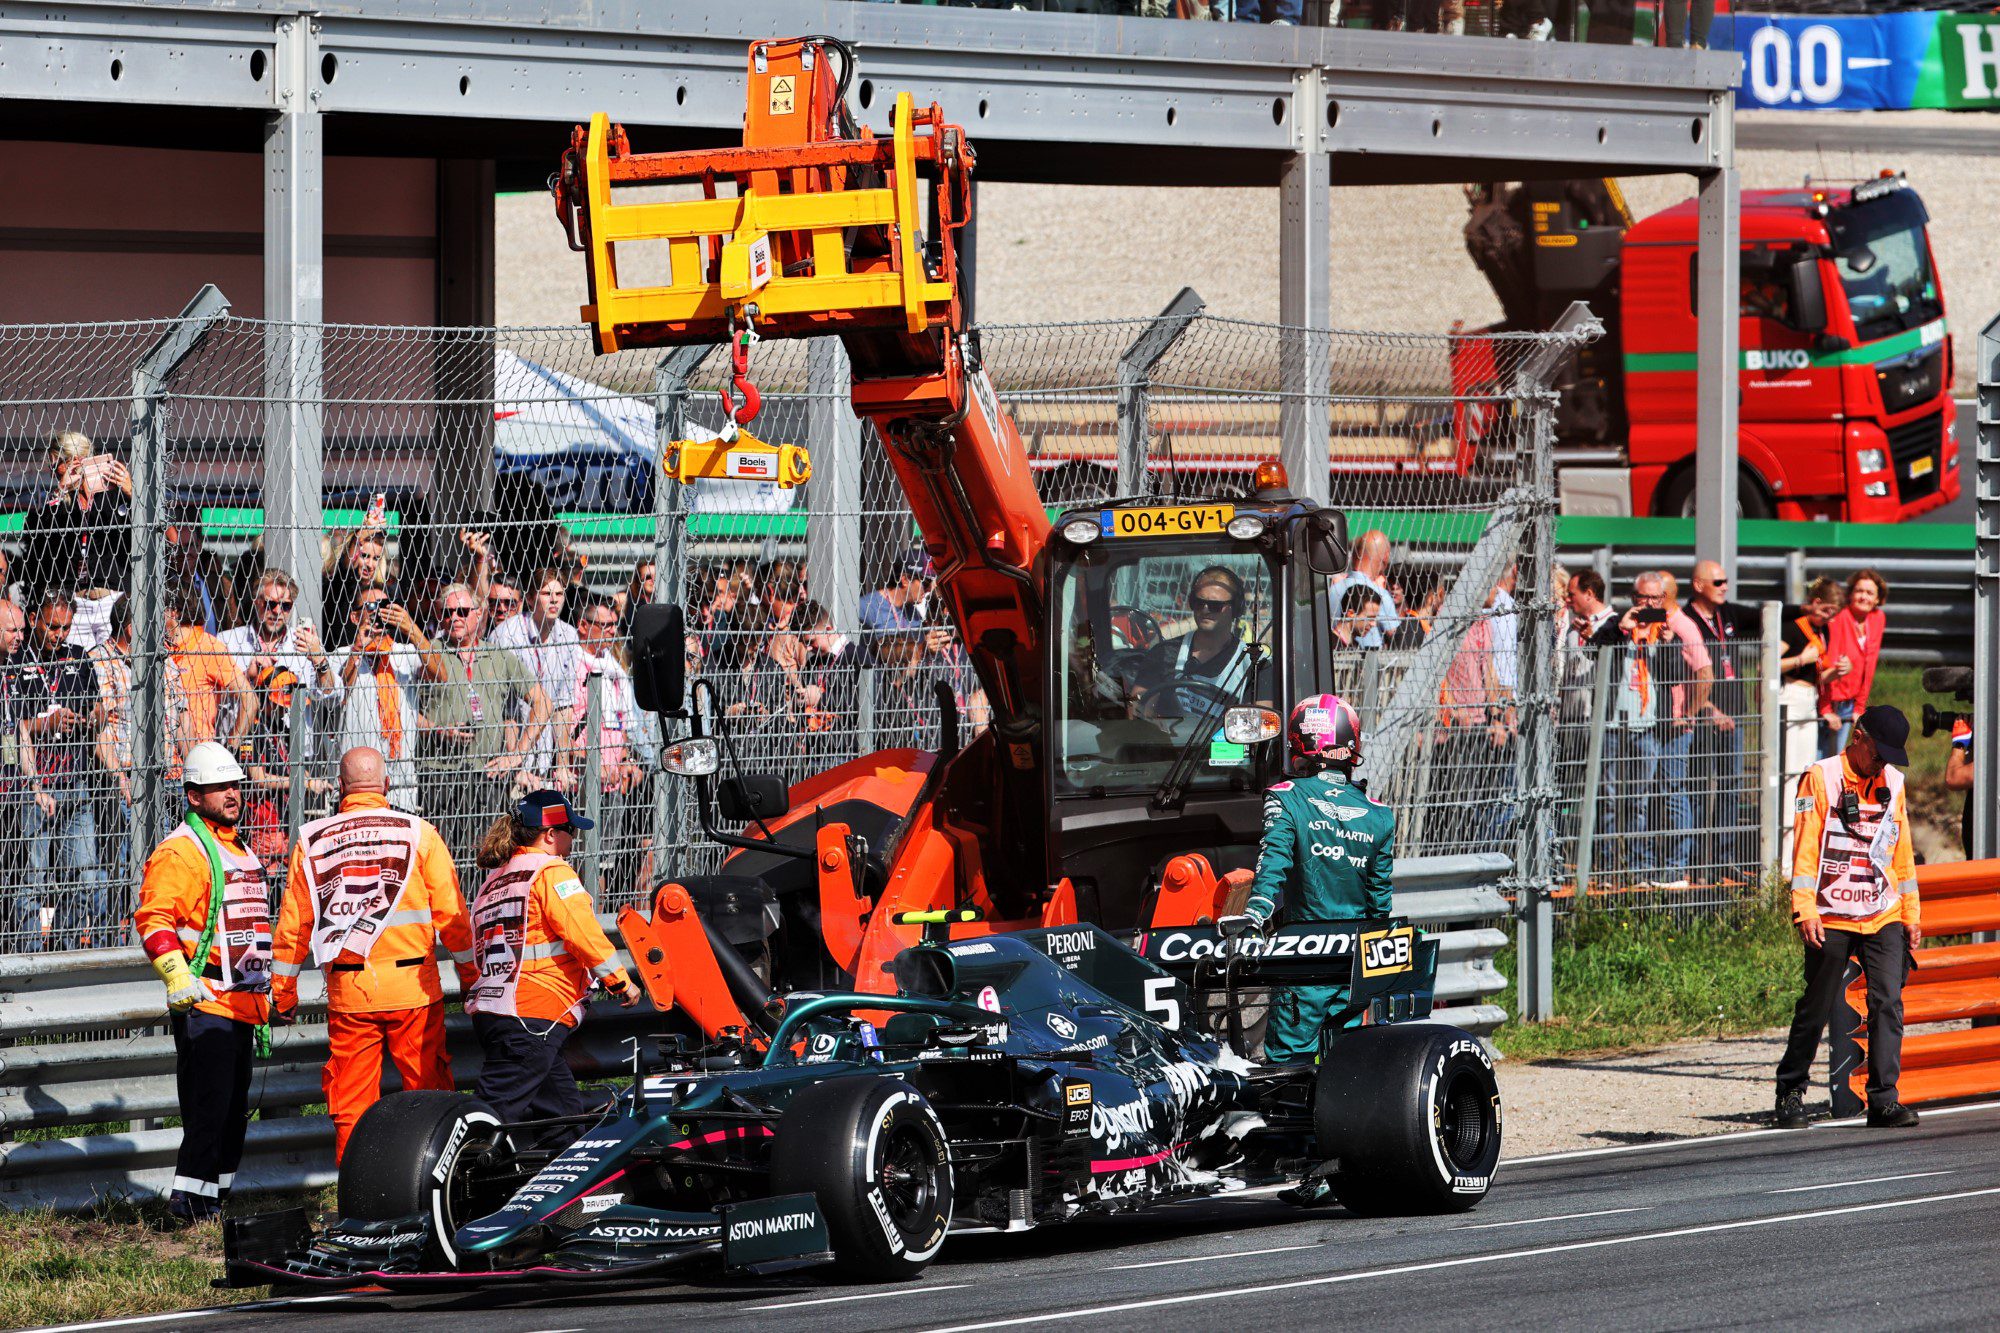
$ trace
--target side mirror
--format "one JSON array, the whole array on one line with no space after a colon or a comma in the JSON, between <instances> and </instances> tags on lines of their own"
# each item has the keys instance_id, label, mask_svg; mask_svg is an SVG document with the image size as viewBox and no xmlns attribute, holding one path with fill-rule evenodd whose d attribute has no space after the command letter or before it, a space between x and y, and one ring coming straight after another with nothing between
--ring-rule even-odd
<instances>
[{"instance_id":1,"label":"side mirror","mask_svg":"<svg viewBox=\"0 0 2000 1333\"><path fill-rule=\"evenodd\" d=\"M1826 301L1819 261L1816 255L1809 253L1792 258L1788 271L1794 327L1806 332L1816 332L1825 328L1827 320Z\"/></svg>"},{"instance_id":2,"label":"side mirror","mask_svg":"<svg viewBox=\"0 0 2000 1333\"><path fill-rule=\"evenodd\" d=\"M1305 551L1309 569L1314 573L1326 576L1339 576L1347 571L1350 550L1345 514L1337 510L1321 509L1306 518Z\"/></svg>"},{"instance_id":3,"label":"side mirror","mask_svg":"<svg viewBox=\"0 0 2000 1333\"><path fill-rule=\"evenodd\" d=\"M722 780L717 787L717 808L722 818L740 823L772 819L784 814L789 807L789 788L779 776L767 774L751 774Z\"/></svg>"},{"instance_id":4,"label":"side mirror","mask_svg":"<svg viewBox=\"0 0 2000 1333\"><path fill-rule=\"evenodd\" d=\"M633 658L632 677L635 701L641 709L658 714L679 715L684 712L686 683L686 637L684 612L679 605L653 603L640 606L634 612L631 649Z\"/></svg>"}]
</instances>

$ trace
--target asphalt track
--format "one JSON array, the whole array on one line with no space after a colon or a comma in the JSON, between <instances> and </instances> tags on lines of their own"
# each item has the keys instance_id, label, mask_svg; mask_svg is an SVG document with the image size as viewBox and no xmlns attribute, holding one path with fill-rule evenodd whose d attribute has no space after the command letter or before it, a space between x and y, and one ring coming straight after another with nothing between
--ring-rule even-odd
<instances>
[{"instance_id":1,"label":"asphalt track","mask_svg":"<svg viewBox=\"0 0 2000 1333\"><path fill-rule=\"evenodd\" d=\"M1916 1131L1870 1131L1855 1121L1567 1154L1504 1164L1491 1195L1472 1213L1445 1218L1362 1220L1336 1207L1302 1213L1261 1194L1022 1234L956 1236L919 1283L851 1287L825 1279L719 1280L640 1288L407 1296L358 1293L81 1325L75 1329L303 1330L307 1333L374 1333L392 1323L402 1333L545 1333L658 1328L668 1319L698 1320L705 1329L927 1330L954 1333L1003 1328L1176 1329L1435 1328L1704 1328L1723 1327L1959 1328L1991 1324L2000 1272L2000 1102L1931 1111Z\"/></svg>"}]
</instances>

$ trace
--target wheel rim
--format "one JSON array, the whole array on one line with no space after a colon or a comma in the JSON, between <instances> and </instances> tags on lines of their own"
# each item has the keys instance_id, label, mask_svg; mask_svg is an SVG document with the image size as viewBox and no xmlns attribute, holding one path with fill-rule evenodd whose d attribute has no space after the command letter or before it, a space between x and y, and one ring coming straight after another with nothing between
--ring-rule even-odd
<instances>
[{"instance_id":1,"label":"wheel rim","mask_svg":"<svg viewBox=\"0 0 2000 1333\"><path fill-rule=\"evenodd\" d=\"M1446 1158L1458 1173L1470 1173L1481 1164L1487 1148L1490 1132L1487 1095L1468 1071L1456 1072L1439 1095L1436 1130L1439 1144Z\"/></svg>"},{"instance_id":2,"label":"wheel rim","mask_svg":"<svg viewBox=\"0 0 2000 1333\"><path fill-rule=\"evenodd\" d=\"M474 1158L484 1155L495 1138L488 1126L489 1133L469 1132L448 1166L447 1175L441 1190L442 1218L448 1236L454 1234L459 1227L490 1210L479 1196L481 1192L475 1184L473 1173L469 1168Z\"/></svg>"},{"instance_id":3,"label":"wheel rim","mask_svg":"<svg viewBox=\"0 0 2000 1333\"><path fill-rule=\"evenodd\" d=\"M935 1218L941 1186L940 1173L941 1163L931 1148L929 1137L918 1125L903 1125L896 1129L885 1144L878 1176L881 1190L892 1220L907 1235L918 1235Z\"/></svg>"}]
</instances>

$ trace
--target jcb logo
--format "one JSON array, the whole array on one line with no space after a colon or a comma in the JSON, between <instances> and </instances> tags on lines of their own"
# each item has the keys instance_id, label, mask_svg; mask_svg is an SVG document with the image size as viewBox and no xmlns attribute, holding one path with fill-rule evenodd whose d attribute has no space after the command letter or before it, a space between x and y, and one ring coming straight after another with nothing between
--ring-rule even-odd
<instances>
[{"instance_id":1,"label":"jcb logo","mask_svg":"<svg viewBox=\"0 0 2000 1333\"><path fill-rule=\"evenodd\" d=\"M1414 929L1408 926L1390 930L1366 933L1361 938L1361 955L1363 976L1371 976L1408 971L1413 968Z\"/></svg>"}]
</instances>

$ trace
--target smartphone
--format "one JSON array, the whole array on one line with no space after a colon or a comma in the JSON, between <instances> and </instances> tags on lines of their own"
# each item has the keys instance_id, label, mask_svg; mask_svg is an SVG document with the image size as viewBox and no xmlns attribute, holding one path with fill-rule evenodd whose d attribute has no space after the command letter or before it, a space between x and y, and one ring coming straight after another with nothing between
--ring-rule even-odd
<instances>
[{"instance_id":1,"label":"smartphone","mask_svg":"<svg viewBox=\"0 0 2000 1333\"><path fill-rule=\"evenodd\" d=\"M81 484L84 491L93 496L100 494L109 486L109 471L115 460L112 455L106 454L89 455L80 461Z\"/></svg>"},{"instance_id":2,"label":"smartphone","mask_svg":"<svg viewBox=\"0 0 2000 1333\"><path fill-rule=\"evenodd\" d=\"M1634 615L1634 624L1657 624L1664 623L1667 618L1667 613L1664 608L1655 607L1637 608Z\"/></svg>"}]
</instances>

